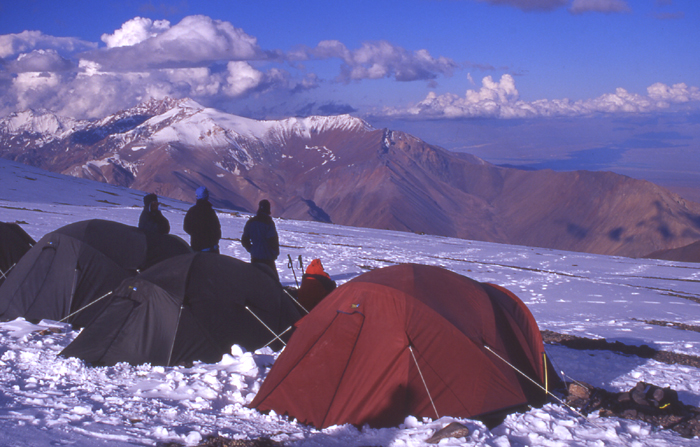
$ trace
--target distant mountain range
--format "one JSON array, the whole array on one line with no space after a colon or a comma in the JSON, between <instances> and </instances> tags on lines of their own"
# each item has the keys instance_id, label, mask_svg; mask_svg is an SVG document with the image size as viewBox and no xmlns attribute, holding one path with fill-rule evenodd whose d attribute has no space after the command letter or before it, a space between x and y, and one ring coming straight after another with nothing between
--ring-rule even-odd
<instances>
[{"instance_id":1,"label":"distant mountain range","mask_svg":"<svg viewBox=\"0 0 700 447\"><path fill-rule=\"evenodd\" d=\"M285 119L277 121L256 121L206 108L191 100L152 100L97 121L81 121L59 117L47 112L25 111L0 119L0 156L48 170L151 192L190 202L198 185L208 186L215 206L253 212L260 198L270 199L275 217L323 221L346 225L425 233L503 243L636 257L688 245L700 238L700 206L651 183L608 172L525 171L495 166L471 155L453 153L402 132L374 128L364 121L347 115Z\"/></svg>"}]
</instances>

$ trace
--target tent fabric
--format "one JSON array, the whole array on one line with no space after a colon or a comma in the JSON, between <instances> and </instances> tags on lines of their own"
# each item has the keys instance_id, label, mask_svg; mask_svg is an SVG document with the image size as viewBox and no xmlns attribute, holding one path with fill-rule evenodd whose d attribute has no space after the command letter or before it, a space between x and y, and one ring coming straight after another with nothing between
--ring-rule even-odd
<instances>
[{"instance_id":1,"label":"tent fabric","mask_svg":"<svg viewBox=\"0 0 700 447\"><path fill-rule=\"evenodd\" d=\"M27 252L13 269L13 273L0 288L0 319L7 320L23 317L29 320L49 319L58 321L63 319L77 327L85 326L100 310L105 303L101 298L115 289L124 279L136 275L138 269L143 268L167 256L191 251L184 241L164 237L152 243L153 247L149 251L148 239L143 231L138 228L115 222L96 219L69 224L46 235Z\"/></svg>"},{"instance_id":2,"label":"tent fabric","mask_svg":"<svg viewBox=\"0 0 700 447\"><path fill-rule=\"evenodd\" d=\"M0 284L2 284L10 271L22 257L36 243L17 223L10 223L0 222Z\"/></svg>"},{"instance_id":3,"label":"tent fabric","mask_svg":"<svg viewBox=\"0 0 700 447\"><path fill-rule=\"evenodd\" d=\"M251 351L260 348L275 339L270 330L280 335L301 317L294 303L284 292L280 283L256 266L228 256L201 252L173 257L158 264L136 276L125 280L108 300L108 304L65 350L61 355L80 358L93 365L113 365L120 362L135 364L147 363L166 366L184 364L194 361L217 362L236 343ZM266 328L255 316L261 319L270 329ZM282 343L277 342L273 345L280 348ZM289 332L282 338L288 341Z\"/></svg>"},{"instance_id":4,"label":"tent fabric","mask_svg":"<svg viewBox=\"0 0 700 447\"><path fill-rule=\"evenodd\" d=\"M278 358L250 406L262 411L273 410L319 428L348 423L360 426L387 427L399 425L408 415L433 418L447 416L471 418L482 417L524 405L542 403L546 398L545 393L486 349L485 344L540 384L544 382L544 349L540 333L532 314L516 296L501 287L480 283L439 267L410 264L404 264L368 272L337 288L300 322L288 345Z\"/></svg>"}]
</instances>

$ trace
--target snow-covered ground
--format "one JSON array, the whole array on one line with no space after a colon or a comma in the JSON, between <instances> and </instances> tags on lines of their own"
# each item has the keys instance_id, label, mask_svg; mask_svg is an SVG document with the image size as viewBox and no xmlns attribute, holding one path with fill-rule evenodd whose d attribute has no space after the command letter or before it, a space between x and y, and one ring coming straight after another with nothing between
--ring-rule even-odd
<instances>
[{"instance_id":1,"label":"snow-covered ground","mask_svg":"<svg viewBox=\"0 0 700 447\"><path fill-rule=\"evenodd\" d=\"M291 446L419 446L438 429L456 420L470 428L468 438L442 440L440 445L541 446L700 446L699 439L687 439L638 421L592 416L586 421L561 405L549 404L542 408L509 416L504 423L490 431L479 422L444 417L436 421L407 418L401 427L380 430L340 425L319 431L274 414L264 415L243 406L252 400L277 354L271 351L243 352L237 345L217 364L198 363L189 368L140 366L89 367L77 359L57 356L78 334L67 325L49 321L34 325L20 319L0 324L0 446L42 446L53 445L94 446L156 445L169 442L195 446L209 434L248 439L266 436ZM318 257L339 285L372 268L407 262L438 265L479 281L497 283L516 293L529 306L541 329L626 343L700 356L700 333L644 323L651 320L700 325L700 288L698 265L662 261L622 258L470 241L441 237L276 219L283 252L277 265L283 284L295 285L294 273L286 265L287 254L308 261ZM35 239L68 223L97 217L136 225L141 208L142 194L131 190L66 177L0 160L0 221L17 222ZM581 351L548 344L547 351L556 368L572 378L614 391L628 390L641 380L676 390L684 403L700 406L700 370L606 351ZM247 254L237 241L248 216L220 211L223 230L222 253L246 260ZM162 199L164 215L170 220L172 232L188 240L182 229L183 216L190 204ZM297 278L302 274L295 262Z\"/></svg>"}]
</instances>

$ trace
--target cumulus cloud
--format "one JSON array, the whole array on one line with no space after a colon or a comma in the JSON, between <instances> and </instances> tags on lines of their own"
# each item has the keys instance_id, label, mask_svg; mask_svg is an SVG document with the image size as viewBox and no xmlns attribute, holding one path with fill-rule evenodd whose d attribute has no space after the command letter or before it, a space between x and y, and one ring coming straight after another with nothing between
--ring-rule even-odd
<instances>
[{"instance_id":1,"label":"cumulus cloud","mask_svg":"<svg viewBox=\"0 0 700 447\"><path fill-rule=\"evenodd\" d=\"M696 87L689 87L685 84L676 84L671 87L658 82L647 89L647 95L631 93L622 88L616 89L615 93L606 94L594 99L573 101L567 99L555 100L540 100L529 102L521 100L512 75L504 74L499 81L494 81L491 76L484 77L480 90L468 90L463 97L451 93L439 95L433 92L429 93L426 98L413 106L404 109L388 108L383 111L382 115L424 118L469 118L480 117L503 118L527 118L565 116L587 116L604 113L641 113L665 110L676 104L700 101L700 89Z\"/></svg>"},{"instance_id":2,"label":"cumulus cloud","mask_svg":"<svg viewBox=\"0 0 700 447\"><path fill-rule=\"evenodd\" d=\"M146 18L137 17L124 23L120 29L111 34L103 34L100 39L110 48L128 46L132 46L151 38L155 37L170 28L170 22L166 20L156 21Z\"/></svg>"},{"instance_id":3,"label":"cumulus cloud","mask_svg":"<svg viewBox=\"0 0 700 447\"><path fill-rule=\"evenodd\" d=\"M313 73L303 73L296 79L286 70L276 67L262 69L254 64L283 62L276 51L262 51L253 37L229 23L202 16L190 16L176 24L137 17L124 23L117 31L102 36L105 47L98 49L96 44L68 38L57 38L33 31L0 36L0 53L3 57L0 73L0 115L29 108L45 108L63 114L80 118L100 117L154 97L191 97L205 104L231 100L278 90L283 93L292 94L318 87L320 80Z\"/></svg>"},{"instance_id":4,"label":"cumulus cloud","mask_svg":"<svg viewBox=\"0 0 700 447\"><path fill-rule=\"evenodd\" d=\"M97 44L74 38L58 37L49 36L45 35L39 31L25 31L21 33L15 34L0 35L0 58L7 58L31 51L40 49L71 53L96 48Z\"/></svg>"},{"instance_id":5,"label":"cumulus cloud","mask_svg":"<svg viewBox=\"0 0 700 447\"><path fill-rule=\"evenodd\" d=\"M122 70L142 70L162 68L178 68L202 66L218 61L246 61L267 59L269 55L262 51L257 43L257 39L247 34L241 29L234 27L231 23L199 15L186 17L179 23L170 27L167 22L153 23L149 20L136 18L128 22L112 35L103 36L103 40L111 46L84 54L80 57L99 63L103 68L115 71Z\"/></svg>"},{"instance_id":6,"label":"cumulus cloud","mask_svg":"<svg viewBox=\"0 0 700 447\"><path fill-rule=\"evenodd\" d=\"M68 71L74 68L73 64L67 59L62 57L54 50L35 50L29 53L23 53L15 60L8 63L6 67L11 73L38 72L59 72Z\"/></svg>"},{"instance_id":7,"label":"cumulus cloud","mask_svg":"<svg viewBox=\"0 0 700 447\"><path fill-rule=\"evenodd\" d=\"M451 75L458 66L453 60L443 57L435 58L426 50L409 51L385 41L365 42L357 50L350 50L340 42L335 40L321 41L315 48L301 48L290 54L290 58L299 60L339 58L343 62L338 80L344 82L371 79L393 78L399 81L434 80L439 75Z\"/></svg>"},{"instance_id":8,"label":"cumulus cloud","mask_svg":"<svg viewBox=\"0 0 700 447\"><path fill-rule=\"evenodd\" d=\"M579 14L587 12L614 13L629 12L631 9L625 0L573 0L569 10L574 14Z\"/></svg>"}]
</instances>

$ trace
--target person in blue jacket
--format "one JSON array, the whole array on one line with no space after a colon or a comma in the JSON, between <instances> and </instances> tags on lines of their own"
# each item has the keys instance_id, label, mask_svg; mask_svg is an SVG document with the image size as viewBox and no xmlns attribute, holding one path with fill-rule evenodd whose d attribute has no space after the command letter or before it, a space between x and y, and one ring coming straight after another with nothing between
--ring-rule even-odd
<instances>
[{"instance_id":1,"label":"person in blue jacket","mask_svg":"<svg viewBox=\"0 0 700 447\"><path fill-rule=\"evenodd\" d=\"M148 233L155 233L163 235L168 234L170 230L170 225L168 220L164 217L159 209L159 204L157 194L151 193L144 196L144 208L140 216L138 227L139 228Z\"/></svg>"},{"instance_id":2,"label":"person in blue jacket","mask_svg":"<svg viewBox=\"0 0 700 447\"><path fill-rule=\"evenodd\" d=\"M276 268L275 261L279 255L279 240L274 221L271 217L271 209L269 200L262 199L259 203L257 213L246 222L241 240L242 245L251 254L251 263L259 263L264 264L270 267L274 273L275 277L279 278Z\"/></svg>"}]
</instances>

